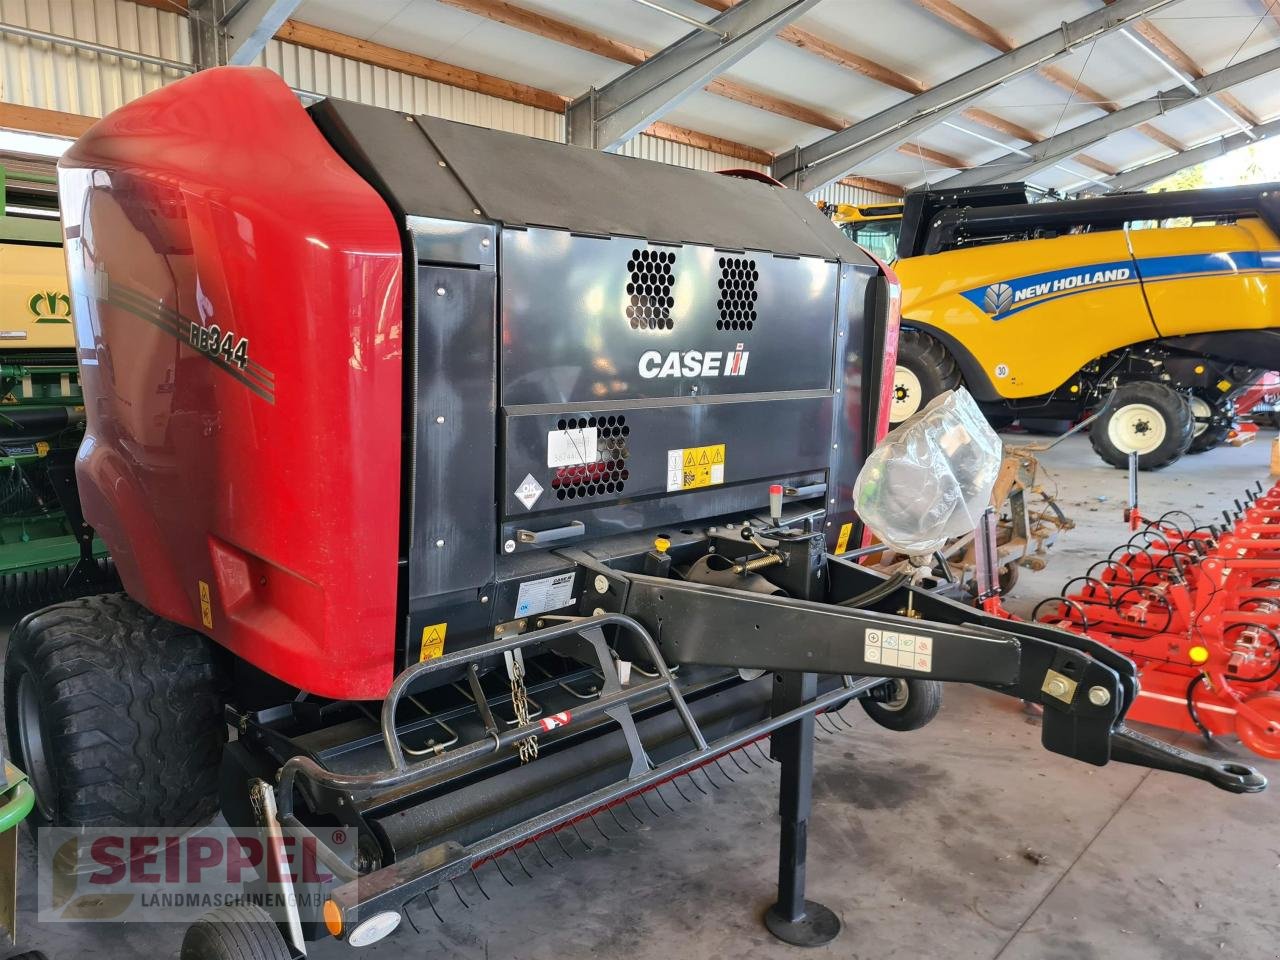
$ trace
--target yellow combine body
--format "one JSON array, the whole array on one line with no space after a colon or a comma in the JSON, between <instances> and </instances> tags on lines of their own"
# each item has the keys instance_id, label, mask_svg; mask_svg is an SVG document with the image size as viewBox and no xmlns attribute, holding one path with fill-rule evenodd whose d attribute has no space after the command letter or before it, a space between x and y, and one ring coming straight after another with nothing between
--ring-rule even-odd
<instances>
[{"instance_id":1,"label":"yellow combine body","mask_svg":"<svg viewBox=\"0 0 1280 960\"><path fill-rule=\"evenodd\" d=\"M819 209L853 241L887 263L891 263L896 260L903 210L903 203L888 203L869 205L859 205L818 201Z\"/></svg>"},{"instance_id":2,"label":"yellow combine body","mask_svg":"<svg viewBox=\"0 0 1280 960\"><path fill-rule=\"evenodd\" d=\"M892 420L900 423L939 393L963 383L997 423L1022 418L1075 420L1091 410L1100 414L1090 434L1096 450L1106 461L1122 467L1136 451L1143 467L1165 466L1185 453L1208 449L1224 437L1232 425L1232 398L1264 372L1280 366L1280 201L1274 188L1259 186L1028 204L1019 184L952 193L924 192L909 196L903 210L896 272L901 282L903 327Z\"/></svg>"},{"instance_id":3,"label":"yellow combine body","mask_svg":"<svg viewBox=\"0 0 1280 960\"><path fill-rule=\"evenodd\" d=\"M0 352L16 348L73 350L75 346L63 252L60 245L41 245L0 240Z\"/></svg>"}]
</instances>

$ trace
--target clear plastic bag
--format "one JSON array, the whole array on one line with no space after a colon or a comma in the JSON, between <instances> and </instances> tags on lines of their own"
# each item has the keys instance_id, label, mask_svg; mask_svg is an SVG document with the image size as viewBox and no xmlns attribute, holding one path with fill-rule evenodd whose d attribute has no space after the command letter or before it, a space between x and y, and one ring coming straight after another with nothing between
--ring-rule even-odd
<instances>
[{"instance_id":1,"label":"clear plastic bag","mask_svg":"<svg viewBox=\"0 0 1280 960\"><path fill-rule=\"evenodd\" d=\"M989 503L1002 460L1002 443L966 390L962 388L942 394L890 433L865 462L854 487L856 512L873 533L890 548L907 555L927 555L942 547L947 540L972 532Z\"/></svg>"}]
</instances>

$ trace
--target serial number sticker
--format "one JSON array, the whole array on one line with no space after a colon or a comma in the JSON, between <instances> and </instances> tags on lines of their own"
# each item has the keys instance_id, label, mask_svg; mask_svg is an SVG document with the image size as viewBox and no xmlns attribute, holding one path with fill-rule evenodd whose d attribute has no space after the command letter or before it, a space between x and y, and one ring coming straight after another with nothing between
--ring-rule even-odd
<instances>
[{"instance_id":1,"label":"serial number sticker","mask_svg":"<svg viewBox=\"0 0 1280 960\"><path fill-rule=\"evenodd\" d=\"M932 671L933 638L908 633L878 630L868 630L865 635L864 660L868 663L928 673Z\"/></svg>"},{"instance_id":2,"label":"serial number sticker","mask_svg":"<svg viewBox=\"0 0 1280 960\"><path fill-rule=\"evenodd\" d=\"M526 582L520 586L517 598L515 617L525 617L569 606L572 602L572 594L574 583L574 573L567 573L552 577Z\"/></svg>"},{"instance_id":3,"label":"serial number sticker","mask_svg":"<svg viewBox=\"0 0 1280 960\"><path fill-rule=\"evenodd\" d=\"M213 627L213 619L211 601L211 591L208 583L200 579L198 583L202 622L205 628L210 629Z\"/></svg>"},{"instance_id":4,"label":"serial number sticker","mask_svg":"<svg viewBox=\"0 0 1280 960\"><path fill-rule=\"evenodd\" d=\"M836 554L843 554L847 550L853 526L852 522L846 522L841 526L836 546Z\"/></svg>"},{"instance_id":5,"label":"serial number sticker","mask_svg":"<svg viewBox=\"0 0 1280 960\"><path fill-rule=\"evenodd\" d=\"M667 492L700 488L724 483L726 451L726 444L669 450L667 462Z\"/></svg>"},{"instance_id":6,"label":"serial number sticker","mask_svg":"<svg viewBox=\"0 0 1280 960\"><path fill-rule=\"evenodd\" d=\"M445 640L447 629L447 622L424 626L421 637L420 652L420 662L437 658L443 655L445 647Z\"/></svg>"},{"instance_id":7,"label":"serial number sticker","mask_svg":"<svg viewBox=\"0 0 1280 960\"><path fill-rule=\"evenodd\" d=\"M578 428L548 431L547 444L547 467L552 468L583 465L596 462L598 458L598 429L594 427Z\"/></svg>"}]
</instances>

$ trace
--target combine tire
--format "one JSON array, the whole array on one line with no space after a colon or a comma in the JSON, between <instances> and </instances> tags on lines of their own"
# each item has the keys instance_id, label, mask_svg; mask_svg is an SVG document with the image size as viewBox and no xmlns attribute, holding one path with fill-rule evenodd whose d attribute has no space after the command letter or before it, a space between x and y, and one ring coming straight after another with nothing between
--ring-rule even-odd
<instances>
[{"instance_id":1,"label":"combine tire","mask_svg":"<svg viewBox=\"0 0 1280 960\"><path fill-rule=\"evenodd\" d=\"M1232 429L1230 403L1223 409L1217 409L1207 400L1199 394L1192 394L1189 401L1193 417L1193 438L1187 452L1193 454L1205 452L1218 446L1228 438Z\"/></svg>"},{"instance_id":2,"label":"combine tire","mask_svg":"<svg viewBox=\"0 0 1280 960\"><path fill-rule=\"evenodd\" d=\"M910 329L902 329L900 336L890 417L890 423L894 425L903 422L939 395L961 385L961 375L957 364L942 344L928 334Z\"/></svg>"},{"instance_id":3,"label":"combine tire","mask_svg":"<svg viewBox=\"0 0 1280 960\"><path fill-rule=\"evenodd\" d=\"M1090 439L1094 450L1105 462L1119 469L1127 469L1130 451L1139 452L1139 469L1150 470L1163 468L1179 459L1187 450L1192 440L1194 422L1190 406L1183 396L1164 384L1152 382L1131 382L1118 387L1112 394L1103 413L1090 427Z\"/></svg>"},{"instance_id":4,"label":"combine tire","mask_svg":"<svg viewBox=\"0 0 1280 960\"><path fill-rule=\"evenodd\" d=\"M919 729L934 719L940 709L942 698L942 686L938 681L911 679L894 679L887 684L889 697L885 701L863 697L859 701L866 712L876 723L888 729L903 732Z\"/></svg>"},{"instance_id":5,"label":"combine tire","mask_svg":"<svg viewBox=\"0 0 1280 960\"><path fill-rule=\"evenodd\" d=\"M255 905L223 907L210 911L188 928L181 946L179 960L291 960L292 954L278 927L261 907Z\"/></svg>"},{"instance_id":6,"label":"combine tire","mask_svg":"<svg viewBox=\"0 0 1280 960\"><path fill-rule=\"evenodd\" d=\"M10 754L27 774L36 794L35 822L63 826L121 826L190 827L204 822L215 812L218 770L225 729L222 713L223 693L218 653L206 637L156 617L123 594L106 594L59 603L23 617L11 633L5 662L4 695Z\"/></svg>"}]
</instances>

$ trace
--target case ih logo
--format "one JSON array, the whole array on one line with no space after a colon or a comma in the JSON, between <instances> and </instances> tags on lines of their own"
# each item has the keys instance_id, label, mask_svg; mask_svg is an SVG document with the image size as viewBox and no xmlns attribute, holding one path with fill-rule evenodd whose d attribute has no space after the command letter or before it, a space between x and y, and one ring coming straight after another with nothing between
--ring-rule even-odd
<instances>
[{"instance_id":1,"label":"case ih logo","mask_svg":"<svg viewBox=\"0 0 1280 960\"><path fill-rule=\"evenodd\" d=\"M28 302L28 308L36 323L71 323L71 311L69 295L52 291L44 291L32 295Z\"/></svg>"},{"instance_id":2,"label":"case ih logo","mask_svg":"<svg viewBox=\"0 0 1280 960\"><path fill-rule=\"evenodd\" d=\"M742 376L746 373L749 354L739 342L734 351L674 351L664 354L655 350L646 351L639 359L638 371L641 377L647 379L681 377L701 377Z\"/></svg>"}]
</instances>

